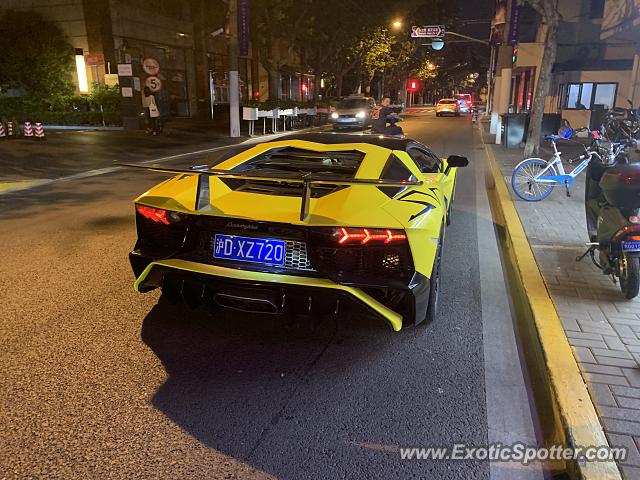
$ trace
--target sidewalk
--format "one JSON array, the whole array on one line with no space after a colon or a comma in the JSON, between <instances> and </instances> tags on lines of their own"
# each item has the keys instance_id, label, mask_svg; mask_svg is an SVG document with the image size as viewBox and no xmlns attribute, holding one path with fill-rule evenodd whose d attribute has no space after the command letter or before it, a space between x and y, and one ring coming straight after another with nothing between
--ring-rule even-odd
<instances>
[{"instance_id":1,"label":"sidewalk","mask_svg":"<svg viewBox=\"0 0 640 480\"><path fill-rule=\"evenodd\" d=\"M490 145L501 169L547 287L551 295L589 391L598 411L602 425L611 445L628 447L627 460L620 463L622 474L629 479L640 477L640 299L628 301L623 298L618 287L586 258L578 264L574 259L586 250L583 243L587 241L584 206L585 175L578 176L568 198L563 188L556 188L548 198L541 202L527 202L517 199L511 189L510 181L513 168L523 158L521 149L509 149L496 145ZM485 142L492 142L494 137L488 134L488 125L483 125ZM563 150L571 156L569 149L559 145L559 150ZM549 158L543 152L540 157Z\"/></svg>"}]
</instances>

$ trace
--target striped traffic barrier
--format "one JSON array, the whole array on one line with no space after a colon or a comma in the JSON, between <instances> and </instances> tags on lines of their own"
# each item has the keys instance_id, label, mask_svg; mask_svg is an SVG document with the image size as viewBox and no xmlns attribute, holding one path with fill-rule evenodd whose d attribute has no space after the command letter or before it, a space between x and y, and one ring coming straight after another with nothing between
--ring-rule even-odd
<instances>
[{"instance_id":1,"label":"striped traffic barrier","mask_svg":"<svg viewBox=\"0 0 640 480\"><path fill-rule=\"evenodd\" d=\"M23 131L23 135L25 138L29 138L33 139L34 135L33 128L31 124L31 122L24 122Z\"/></svg>"},{"instance_id":2,"label":"striped traffic barrier","mask_svg":"<svg viewBox=\"0 0 640 480\"><path fill-rule=\"evenodd\" d=\"M8 121L7 124L7 139L11 139L15 138L14 126L14 122L12 121Z\"/></svg>"},{"instance_id":3,"label":"striped traffic barrier","mask_svg":"<svg viewBox=\"0 0 640 480\"><path fill-rule=\"evenodd\" d=\"M3 123L1 121L0 123L0 140L6 140L6 134Z\"/></svg>"},{"instance_id":4,"label":"striped traffic barrier","mask_svg":"<svg viewBox=\"0 0 640 480\"><path fill-rule=\"evenodd\" d=\"M47 140L46 139L45 132L43 124L39 122L35 122L35 139L41 141Z\"/></svg>"}]
</instances>

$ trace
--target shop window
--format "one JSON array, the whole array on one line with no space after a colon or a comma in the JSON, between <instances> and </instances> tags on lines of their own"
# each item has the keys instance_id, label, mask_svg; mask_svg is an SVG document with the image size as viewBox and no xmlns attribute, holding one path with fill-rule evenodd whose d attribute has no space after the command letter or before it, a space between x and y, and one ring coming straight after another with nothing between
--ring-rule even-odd
<instances>
[{"instance_id":1,"label":"shop window","mask_svg":"<svg viewBox=\"0 0 640 480\"><path fill-rule=\"evenodd\" d=\"M610 109L615 103L615 98L617 87L617 83L590 83L576 83L568 84L565 97L564 108L576 110L585 109L593 110L600 109Z\"/></svg>"},{"instance_id":2,"label":"shop window","mask_svg":"<svg viewBox=\"0 0 640 480\"><path fill-rule=\"evenodd\" d=\"M601 84L596 84L594 99L593 104L593 109L603 109L607 110L611 108L615 105L615 99L617 87L616 83L606 83Z\"/></svg>"},{"instance_id":3,"label":"shop window","mask_svg":"<svg viewBox=\"0 0 640 480\"><path fill-rule=\"evenodd\" d=\"M583 83L581 92L580 97L580 104L576 106L576 108L583 109L591 109L591 101L593 89L593 83Z\"/></svg>"},{"instance_id":4,"label":"shop window","mask_svg":"<svg viewBox=\"0 0 640 480\"><path fill-rule=\"evenodd\" d=\"M577 104L579 103L581 84L568 84L567 89L567 93L566 97L567 101L565 105L565 109L575 109Z\"/></svg>"},{"instance_id":5,"label":"shop window","mask_svg":"<svg viewBox=\"0 0 640 480\"><path fill-rule=\"evenodd\" d=\"M557 100L558 98L557 106L557 110L561 110L563 105L565 89L565 86L562 82L559 86Z\"/></svg>"},{"instance_id":6,"label":"shop window","mask_svg":"<svg viewBox=\"0 0 640 480\"><path fill-rule=\"evenodd\" d=\"M605 0L590 0L590 8L589 15L591 19L598 19L603 18L604 14Z\"/></svg>"}]
</instances>

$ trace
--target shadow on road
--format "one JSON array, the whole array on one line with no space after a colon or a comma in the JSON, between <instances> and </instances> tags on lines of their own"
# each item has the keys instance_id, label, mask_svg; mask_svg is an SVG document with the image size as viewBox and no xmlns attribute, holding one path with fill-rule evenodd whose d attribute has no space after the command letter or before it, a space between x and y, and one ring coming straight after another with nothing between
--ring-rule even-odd
<instances>
[{"instance_id":1,"label":"shadow on road","mask_svg":"<svg viewBox=\"0 0 640 480\"><path fill-rule=\"evenodd\" d=\"M392 334L385 324L370 318L354 317L343 319L339 329L335 321L328 319L312 331L304 327L288 325L279 317L221 312L212 317L207 313L169 305L161 302L152 309L144 320L141 335L144 342L153 350L167 370L168 378L153 396L152 404L182 428L208 446L281 478L301 478L301 471L314 471L319 474L328 468L324 463L338 453L331 450L362 450L361 446L349 445L352 435L344 437L327 425L340 418L341 404L351 396L345 380L354 377L353 371L366 371L369 362L398 348L388 339ZM370 417L362 426L361 441L376 443ZM333 387L345 395L321 397L323 389ZM306 466L296 465L306 450ZM285 461L287 449L292 453L291 464ZM341 429L339 420L334 428Z\"/></svg>"}]
</instances>

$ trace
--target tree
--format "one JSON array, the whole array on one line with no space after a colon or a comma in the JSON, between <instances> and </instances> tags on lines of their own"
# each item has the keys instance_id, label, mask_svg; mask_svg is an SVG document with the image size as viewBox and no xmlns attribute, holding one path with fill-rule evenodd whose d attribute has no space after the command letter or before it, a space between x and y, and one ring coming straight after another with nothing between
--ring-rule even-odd
<instances>
[{"instance_id":1,"label":"tree","mask_svg":"<svg viewBox=\"0 0 640 480\"><path fill-rule=\"evenodd\" d=\"M4 91L11 88L22 89L28 94L36 98L45 98L54 93L70 93L74 90L71 81L74 64L74 49L56 24L45 19L34 11L14 11L8 10L0 18L0 72L0 90Z\"/></svg>"},{"instance_id":2,"label":"tree","mask_svg":"<svg viewBox=\"0 0 640 480\"><path fill-rule=\"evenodd\" d=\"M353 52L355 57L359 60L363 72L367 75L366 80L366 93L369 94L371 90L371 84L376 72L384 70L386 66L390 64L392 60L391 53L394 40L387 29L378 27L364 37L355 47Z\"/></svg>"},{"instance_id":3,"label":"tree","mask_svg":"<svg viewBox=\"0 0 640 480\"><path fill-rule=\"evenodd\" d=\"M527 3L540 15L540 36L544 38L545 46L541 64L540 73L536 84L524 153L525 158L537 155L538 153L545 102L550 90L552 75L552 69L555 62L557 50L557 39L560 17L557 7L557 0L518 0L520 5Z\"/></svg>"}]
</instances>

